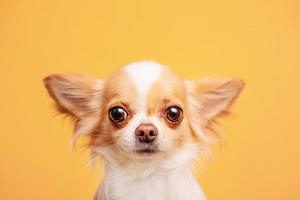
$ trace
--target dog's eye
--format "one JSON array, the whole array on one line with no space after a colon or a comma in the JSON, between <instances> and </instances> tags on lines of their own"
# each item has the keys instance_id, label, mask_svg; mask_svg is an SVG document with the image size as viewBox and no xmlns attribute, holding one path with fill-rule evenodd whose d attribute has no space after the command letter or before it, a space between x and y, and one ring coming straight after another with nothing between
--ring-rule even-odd
<instances>
[{"instance_id":1,"label":"dog's eye","mask_svg":"<svg viewBox=\"0 0 300 200\"><path fill-rule=\"evenodd\" d=\"M127 118L128 114L125 110L124 108L117 106L115 107L114 107L109 110L109 114L110 120L111 120L116 123L120 123L124 121Z\"/></svg>"},{"instance_id":2,"label":"dog's eye","mask_svg":"<svg viewBox=\"0 0 300 200\"><path fill-rule=\"evenodd\" d=\"M181 108L177 106L173 106L169 107L166 111L166 115L167 119L171 122L176 123L180 122L183 118L183 112Z\"/></svg>"}]
</instances>

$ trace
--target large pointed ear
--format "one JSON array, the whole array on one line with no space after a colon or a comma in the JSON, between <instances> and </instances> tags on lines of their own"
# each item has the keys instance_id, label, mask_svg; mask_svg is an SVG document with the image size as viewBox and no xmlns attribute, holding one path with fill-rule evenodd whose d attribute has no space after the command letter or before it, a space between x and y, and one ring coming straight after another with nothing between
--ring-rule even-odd
<instances>
[{"instance_id":1,"label":"large pointed ear","mask_svg":"<svg viewBox=\"0 0 300 200\"><path fill-rule=\"evenodd\" d=\"M46 87L50 96L54 99L57 109L60 113L64 113L71 116L75 118L76 122L75 127L75 135L87 134L99 119L100 113L101 99L103 88L104 82L103 80L82 75L62 75L54 74L46 77L44 80L45 87Z\"/></svg>"},{"instance_id":2,"label":"large pointed ear","mask_svg":"<svg viewBox=\"0 0 300 200\"><path fill-rule=\"evenodd\" d=\"M244 87L244 82L240 80L229 78L203 78L198 80L190 81L186 81L186 84L188 92L189 112L193 130L200 132L201 129L205 129L214 119L224 113L228 112L230 107L235 100L238 96ZM201 128L196 126L201 126Z\"/></svg>"}]
</instances>

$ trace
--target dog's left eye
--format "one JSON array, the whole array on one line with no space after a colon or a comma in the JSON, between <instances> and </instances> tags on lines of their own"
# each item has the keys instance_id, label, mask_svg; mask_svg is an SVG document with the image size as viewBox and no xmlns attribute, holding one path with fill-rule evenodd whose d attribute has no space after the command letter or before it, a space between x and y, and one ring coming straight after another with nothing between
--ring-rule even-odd
<instances>
[{"instance_id":1,"label":"dog's left eye","mask_svg":"<svg viewBox=\"0 0 300 200\"><path fill-rule=\"evenodd\" d=\"M169 107L166 111L166 116L169 121L173 123L177 123L181 122L181 121L183 117L183 112L181 108L177 106L173 106Z\"/></svg>"}]
</instances>

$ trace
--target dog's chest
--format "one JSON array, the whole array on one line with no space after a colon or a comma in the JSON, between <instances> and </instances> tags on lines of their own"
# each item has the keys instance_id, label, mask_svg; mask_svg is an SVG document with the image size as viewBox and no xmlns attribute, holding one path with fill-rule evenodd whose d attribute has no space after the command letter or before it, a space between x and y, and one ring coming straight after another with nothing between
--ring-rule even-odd
<instances>
[{"instance_id":1,"label":"dog's chest","mask_svg":"<svg viewBox=\"0 0 300 200\"><path fill-rule=\"evenodd\" d=\"M106 177L100 189L101 197L105 196L109 200L171 200L206 200L192 173L188 170L181 170L165 174L157 173L150 174L146 177L139 179L131 178L122 176L117 173L111 174ZM102 198L97 199L102 200Z\"/></svg>"}]
</instances>

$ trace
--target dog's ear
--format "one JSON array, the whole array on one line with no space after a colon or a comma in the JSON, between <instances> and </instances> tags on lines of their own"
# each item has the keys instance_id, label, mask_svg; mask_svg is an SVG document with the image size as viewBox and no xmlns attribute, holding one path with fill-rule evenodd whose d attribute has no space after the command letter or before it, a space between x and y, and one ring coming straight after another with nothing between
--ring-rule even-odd
<instances>
[{"instance_id":1,"label":"dog's ear","mask_svg":"<svg viewBox=\"0 0 300 200\"><path fill-rule=\"evenodd\" d=\"M229 78L213 78L204 78L196 80L190 81L186 81L186 85L188 93L189 110L189 114L191 119L191 123L192 129L196 132L202 132L198 134L203 135L203 129L207 126L209 126L210 122L220 115L228 112L230 107L235 100L238 96L244 87L244 82L240 80Z\"/></svg>"},{"instance_id":2,"label":"dog's ear","mask_svg":"<svg viewBox=\"0 0 300 200\"><path fill-rule=\"evenodd\" d=\"M87 133L92 126L94 126L100 115L101 101L102 94L103 90L104 80L82 75L62 75L54 74L46 77L44 80L45 87L47 88L49 94L55 101L57 110L61 113L64 113L75 118L76 122L75 131L77 132L74 134L83 134Z\"/></svg>"}]
</instances>

